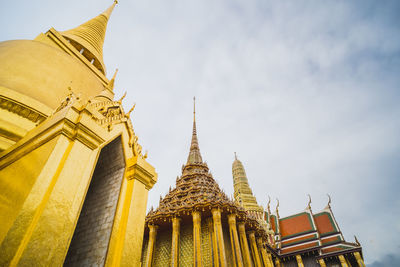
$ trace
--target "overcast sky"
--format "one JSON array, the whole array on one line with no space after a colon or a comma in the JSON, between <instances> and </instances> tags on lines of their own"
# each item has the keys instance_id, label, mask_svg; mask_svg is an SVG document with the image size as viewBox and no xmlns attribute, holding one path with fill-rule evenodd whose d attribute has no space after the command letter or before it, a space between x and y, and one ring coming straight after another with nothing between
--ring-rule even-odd
<instances>
[{"instance_id":1,"label":"overcast sky","mask_svg":"<svg viewBox=\"0 0 400 267\"><path fill-rule=\"evenodd\" d=\"M266 206L268 194L274 199L271 207L275 210L276 198L280 199L280 216L284 217L303 211L307 203L307 193L312 195L312 210L316 213L326 206L328 192L332 197L332 209L347 241L353 242L353 235L357 236L363 247L364 257L369 266L395 266L399 262L400 240L400 138L400 1L334 1L202 0L161 0L133 1L121 0L110 20L104 48L104 60L110 77L119 68L116 84L116 98L128 91L124 104L126 110L134 103L138 104L132 117L135 130L144 149L149 151L148 161L155 166L159 176L158 182L150 192L148 206L157 206L160 194L164 196L181 171L181 167L188 155L192 128L192 97L196 96L198 138L203 158L208 164L215 179L229 196L233 193L231 168L235 150L245 166L250 185L260 205ZM0 41L15 39L31 39L52 27L60 31L72 28L99 14L113 2L108 0L29 1L25 0L8 1L2 0L0 10Z\"/></svg>"}]
</instances>

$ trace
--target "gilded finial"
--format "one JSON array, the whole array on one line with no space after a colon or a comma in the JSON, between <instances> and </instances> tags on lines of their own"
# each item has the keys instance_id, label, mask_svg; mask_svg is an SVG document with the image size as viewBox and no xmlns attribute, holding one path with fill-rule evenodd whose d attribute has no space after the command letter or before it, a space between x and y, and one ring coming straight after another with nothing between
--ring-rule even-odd
<instances>
[{"instance_id":1,"label":"gilded finial","mask_svg":"<svg viewBox=\"0 0 400 267\"><path fill-rule=\"evenodd\" d=\"M126 97L127 94L126 90L125 92L121 98L116 102L119 102L121 104L123 99Z\"/></svg>"},{"instance_id":2,"label":"gilded finial","mask_svg":"<svg viewBox=\"0 0 400 267\"><path fill-rule=\"evenodd\" d=\"M277 202L276 211L277 216L279 219L279 212L278 207L279 209L279 200L280 199L276 198Z\"/></svg>"},{"instance_id":3,"label":"gilded finial","mask_svg":"<svg viewBox=\"0 0 400 267\"><path fill-rule=\"evenodd\" d=\"M238 153L234 152L235 158L236 161L237 159L237 154Z\"/></svg>"},{"instance_id":4,"label":"gilded finial","mask_svg":"<svg viewBox=\"0 0 400 267\"><path fill-rule=\"evenodd\" d=\"M125 117L128 118L130 117L130 113L135 109L136 104L134 104L130 110L125 114Z\"/></svg>"},{"instance_id":5,"label":"gilded finial","mask_svg":"<svg viewBox=\"0 0 400 267\"><path fill-rule=\"evenodd\" d=\"M269 195L268 196L268 201L267 206L268 214L270 214L270 207L271 199Z\"/></svg>"},{"instance_id":6,"label":"gilded finial","mask_svg":"<svg viewBox=\"0 0 400 267\"><path fill-rule=\"evenodd\" d=\"M327 193L328 199L327 207L325 207L330 209L331 208L330 203L331 205L331 196L328 194Z\"/></svg>"},{"instance_id":7,"label":"gilded finial","mask_svg":"<svg viewBox=\"0 0 400 267\"><path fill-rule=\"evenodd\" d=\"M193 102L194 106L192 107L194 107L193 111L194 117L194 122L195 120L195 95L193 98Z\"/></svg>"},{"instance_id":8,"label":"gilded finial","mask_svg":"<svg viewBox=\"0 0 400 267\"><path fill-rule=\"evenodd\" d=\"M115 71L115 72L113 76L108 85L108 87L112 92L114 88L115 79L118 72L118 67Z\"/></svg>"},{"instance_id":9,"label":"gilded finial","mask_svg":"<svg viewBox=\"0 0 400 267\"><path fill-rule=\"evenodd\" d=\"M354 234L355 242L358 246L362 246L361 245L356 236Z\"/></svg>"},{"instance_id":10,"label":"gilded finial","mask_svg":"<svg viewBox=\"0 0 400 267\"><path fill-rule=\"evenodd\" d=\"M311 204L312 202L310 194L307 194L307 195L309 199L309 203L308 201L307 208L305 208L311 210Z\"/></svg>"}]
</instances>

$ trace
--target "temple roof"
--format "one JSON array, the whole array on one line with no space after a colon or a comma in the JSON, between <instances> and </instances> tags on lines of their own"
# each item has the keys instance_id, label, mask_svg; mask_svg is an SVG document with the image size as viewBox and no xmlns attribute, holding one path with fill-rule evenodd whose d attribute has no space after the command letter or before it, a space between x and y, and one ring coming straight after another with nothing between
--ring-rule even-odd
<instances>
[{"instance_id":1,"label":"temple roof","mask_svg":"<svg viewBox=\"0 0 400 267\"><path fill-rule=\"evenodd\" d=\"M113 10L115 6L118 2L115 0L113 4L109 8L99 15L75 28L62 32L61 33L64 37L70 40L71 44L79 50L82 48L84 49L82 52L89 61L94 60L93 63L101 72L105 74L105 65L103 61L103 47L107 25L108 21Z\"/></svg>"},{"instance_id":2,"label":"temple roof","mask_svg":"<svg viewBox=\"0 0 400 267\"><path fill-rule=\"evenodd\" d=\"M146 217L146 224L156 224L160 226L167 226L172 217L180 217L187 220L193 211L198 210L206 217L211 215L211 211L214 207L220 209L222 213L235 213L240 220L246 222L246 229L250 229L254 230L260 235L266 237L267 233L254 215L248 212L232 200L222 191L210 172L207 163L203 162L200 152L197 135L196 127L195 108L194 113L192 135L190 148L186 164L182 168L182 175L177 177L175 188L170 187L169 191L163 199L160 195L159 205L155 210L151 209Z\"/></svg>"},{"instance_id":3,"label":"temple roof","mask_svg":"<svg viewBox=\"0 0 400 267\"><path fill-rule=\"evenodd\" d=\"M306 209L302 212L282 218L273 214L270 215L270 223L272 228L279 240L278 241L279 254L284 257L313 250L319 250L319 257L324 257L328 255L333 255L345 253L352 251L361 251L361 247L358 241L355 243L350 243L345 241L332 212L330 205L330 199L326 208L314 215L310 207L311 199Z\"/></svg>"},{"instance_id":4,"label":"temple roof","mask_svg":"<svg viewBox=\"0 0 400 267\"><path fill-rule=\"evenodd\" d=\"M219 208L228 210L240 214L245 217L247 216L243 208L237 205L233 200L229 199L225 193L220 189L209 170L207 163L203 162L200 152L197 135L196 128L195 111L194 113L193 126L191 143L188 158L186 163L182 168L182 175L176 179L176 187L170 190L164 198L160 198L159 207L155 210L150 210L146 218L146 222L156 221L161 218L178 216L194 210L202 210L214 208Z\"/></svg>"}]
</instances>

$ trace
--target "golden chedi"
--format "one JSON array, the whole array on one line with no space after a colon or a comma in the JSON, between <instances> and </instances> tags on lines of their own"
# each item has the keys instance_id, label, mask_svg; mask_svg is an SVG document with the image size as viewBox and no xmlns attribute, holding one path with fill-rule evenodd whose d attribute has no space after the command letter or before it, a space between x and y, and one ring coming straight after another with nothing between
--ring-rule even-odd
<instances>
[{"instance_id":1,"label":"golden chedi","mask_svg":"<svg viewBox=\"0 0 400 267\"><path fill-rule=\"evenodd\" d=\"M176 187L170 190L164 198L160 198L159 208L151 209L146 218L146 231L142 254L142 266L253 266L274 266L270 247L267 242L267 234L258 222L256 218L246 211L232 200L221 190L209 171L207 164L202 159L198 143L196 129L196 123L194 119L191 145L187 161L182 168L182 175L176 179Z\"/></svg>"},{"instance_id":2,"label":"golden chedi","mask_svg":"<svg viewBox=\"0 0 400 267\"><path fill-rule=\"evenodd\" d=\"M123 97L115 100L113 91L115 75L110 81L106 76L102 50L108 20L117 2L115 1L106 11L85 23L71 30L60 32L52 28L34 39L0 42L0 266L62 266L138 266L140 262L148 192L157 180L157 175L153 167L146 160L130 120L134 106L126 113L122 106Z\"/></svg>"},{"instance_id":3,"label":"golden chedi","mask_svg":"<svg viewBox=\"0 0 400 267\"><path fill-rule=\"evenodd\" d=\"M247 176L243 165L241 161L237 159L236 151L235 153L235 159L232 165L232 171L234 190L234 196L235 202L241 206L250 214L257 219L259 223L265 230L268 234L268 241L271 246L275 245L274 244L274 234L269 224L266 219L265 212L262 206L258 205L256 198L255 198L249 185Z\"/></svg>"}]
</instances>

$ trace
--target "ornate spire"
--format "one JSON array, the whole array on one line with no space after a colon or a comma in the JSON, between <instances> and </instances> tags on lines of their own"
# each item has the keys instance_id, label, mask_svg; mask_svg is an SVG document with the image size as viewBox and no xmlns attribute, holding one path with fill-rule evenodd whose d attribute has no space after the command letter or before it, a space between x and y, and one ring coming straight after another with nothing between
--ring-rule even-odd
<instances>
[{"instance_id":1,"label":"ornate spire","mask_svg":"<svg viewBox=\"0 0 400 267\"><path fill-rule=\"evenodd\" d=\"M80 50L82 54L98 68L101 72L105 73L105 66L103 60L103 44L104 42L107 24L111 14L115 6L119 2L115 0L113 4L106 10L101 14L94 18L86 22L75 28L62 32L61 33L64 37L70 40L72 45Z\"/></svg>"},{"instance_id":2,"label":"ornate spire","mask_svg":"<svg viewBox=\"0 0 400 267\"><path fill-rule=\"evenodd\" d=\"M201 156L197 138L196 124L195 115L195 97L193 98L194 102L194 109L193 114L194 112L193 124L193 128L192 137L189 155L188 154L187 164L203 163L202 162L202 158Z\"/></svg>"},{"instance_id":3,"label":"ornate spire","mask_svg":"<svg viewBox=\"0 0 400 267\"><path fill-rule=\"evenodd\" d=\"M242 204L247 210L255 210L262 211L262 208L258 204L253 194L248 181L244 167L240 160L238 160L236 152L235 153L235 159L232 165L232 172L234 187L234 193L235 201Z\"/></svg>"}]
</instances>

